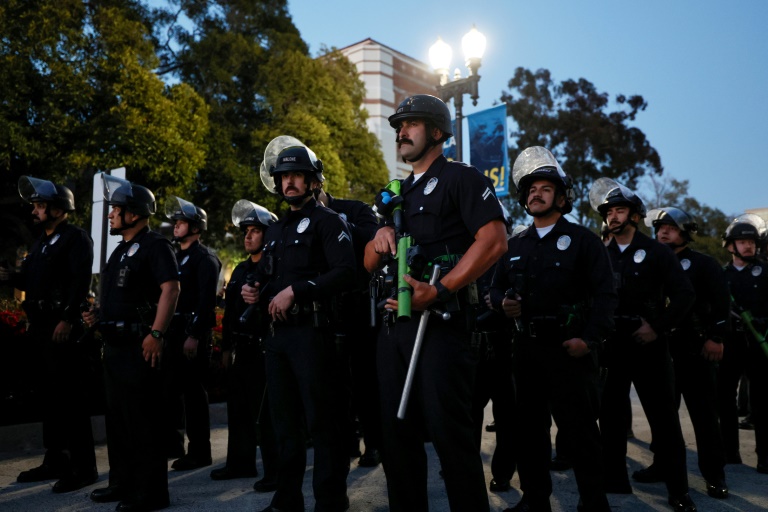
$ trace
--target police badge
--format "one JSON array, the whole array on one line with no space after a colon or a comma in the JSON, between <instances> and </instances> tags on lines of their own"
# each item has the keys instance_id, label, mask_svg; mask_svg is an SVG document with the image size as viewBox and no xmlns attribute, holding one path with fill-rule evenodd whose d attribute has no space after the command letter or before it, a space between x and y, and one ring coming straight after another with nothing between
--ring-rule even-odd
<instances>
[{"instance_id":1,"label":"police badge","mask_svg":"<svg viewBox=\"0 0 768 512\"><path fill-rule=\"evenodd\" d=\"M303 218L299 223L297 227L297 233L301 233L305 232L308 227L310 223L310 219L308 218Z\"/></svg>"}]
</instances>

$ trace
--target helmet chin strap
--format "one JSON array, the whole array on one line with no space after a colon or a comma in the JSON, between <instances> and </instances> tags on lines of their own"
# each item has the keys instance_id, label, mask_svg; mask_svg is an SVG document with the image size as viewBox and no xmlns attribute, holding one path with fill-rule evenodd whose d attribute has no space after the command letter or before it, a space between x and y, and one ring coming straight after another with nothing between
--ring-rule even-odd
<instances>
[{"instance_id":1,"label":"helmet chin strap","mask_svg":"<svg viewBox=\"0 0 768 512\"><path fill-rule=\"evenodd\" d=\"M123 231L127 229L131 229L137 225L139 218L130 224L125 221L125 210L121 208L119 216L121 220L121 226L118 228L110 228L109 233L111 235L119 235Z\"/></svg>"},{"instance_id":2,"label":"helmet chin strap","mask_svg":"<svg viewBox=\"0 0 768 512\"><path fill-rule=\"evenodd\" d=\"M742 260L748 263L754 264L758 261L757 256L756 254L752 256L744 256L740 253L736 247L735 240L732 244L733 248L733 251L729 251L729 253L736 256Z\"/></svg>"}]
</instances>

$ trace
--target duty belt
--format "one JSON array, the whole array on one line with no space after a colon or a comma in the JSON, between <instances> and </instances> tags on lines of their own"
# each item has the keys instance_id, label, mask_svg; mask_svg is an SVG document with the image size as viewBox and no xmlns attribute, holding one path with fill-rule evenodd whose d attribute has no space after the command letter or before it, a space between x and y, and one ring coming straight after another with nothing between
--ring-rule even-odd
<instances>
[{"instance_id":1,"label":"duty belt","mask_svg":"<svg viewBox=\"0 0 768 512\"><path fill-rule=\"evenodd\" d=\"M106 342L120 343L121 340L110 339L116 337L122 338L135 337L140 337L150 332L149 327L137 322L115 321L100 321L97 325L98 330L105 338Z\"/></svg>"}]
</instances>

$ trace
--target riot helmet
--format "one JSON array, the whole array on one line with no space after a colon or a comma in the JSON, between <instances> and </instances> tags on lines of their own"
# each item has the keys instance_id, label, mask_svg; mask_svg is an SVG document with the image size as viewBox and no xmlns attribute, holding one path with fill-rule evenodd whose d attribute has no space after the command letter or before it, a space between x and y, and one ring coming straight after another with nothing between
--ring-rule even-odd
<instances>
[{"instance_id":1,"label":"riot helmet","mask_svg":"<svg viewBox=\"0 0 768 512\"><path fill-rule=\"evenodd\" d=\"M191 226L196 227L201 231L207 231L207 213L201 208L188 201L172 195L172 199L166 203L165 215L171 220L182 220L188 222Z\"/></svg>"},{"instance_id":2,"label":"riot helmet","mask_svg":"<svg viewBox=\"0 0 768 512\"><path fill-rule=\"evenodd\" d=\"M410 118L415 118L424 119L432 122L436 128L440 129L443 134L443 138L438 143L445 141L452 136L451 115L447 105L441 99L431 95L425 94L418 94L406 98L400 103L393 115L388 118L390 125L397 131L401 121Z\"/></svg>"},{"instance_id":3,"label":"riot helmet","mask_svg":"<svg viewBox=\"0 0 768 512\"><path fill-rule=\"evenodd\" d=\"M609 178L601 177L595 181L590 190L589 195L590 203L594 211L598 212L605 221L609 208L617 206L625 206L630 207L631 213L636 213L642 218L646 217L646 210L642 199L628 188Z\"/></svg>"},{"instance_id":4,"label":"riot helmet","mask_svg":"<svg viewBox=\"0 0 768 512\"><path fill-rule=\"evenodd\" d=\"M18 182L18 191L23 200L28 203L46 203L46 214L50 216L49 207L53 206L67 212L71 212L75 210L74 195L68 187L61 185L57 185L48 180L44 180L28 176L21 176Z\"/></svg>"},{"instance_id":5,"label":"riot helmet","mask_svg":"<svg viewBox=\"0 0 768 512\"><path fill-rule=\"evenodd\" d=\"M758 243L765 234L767 230L765 221L757 215L752 213L744 213L732 221L727 228L723 236L724 245L739 239L750 239Z\"/></svg>"},{"instance_id":6,"label":"riot helmet","mask_svg":"<svg viewBox=\"0 0 768 512\"><path fill-rule=\"evenodd\" d=\"M655 233L658 233L660 226L665 224L673 226L680 230L682 238L687 242L693 242L692 235L697 232L698 226L693 217L686 212L676 207L663 207L650 210L644 220L646 226L654 229Z\"/></svg>"},{"instance_id":7,"label":"riot helmet","mask_svg":"<svg viewBox=\"0 0 768 512\"><path fill-rule=\"evenodd\" d=\"M231 216L233 224L244 231L247 226L253 226L258 227L265 231L277 220L277 216L265 208L246 199L241 199L235 203L232 209Z\"/></svg>"},{"instance_id":8,"label":"riot helmet","mask_svg":"<svg viewBox=\"0 0 768 512\"><path fill-rule=\"evenodd\" d=\"M564 215L572 210L575 194L573 190L572 180L565 173L551 152L542 146L533 146L525 149L517 156L513 166L512 178L518 193L518 202L528 214L531 214L527 204L528 192L532 183L538 180L546 180L552 182L557 188L557 195L562 194L565 198L565 205L560 209L554 203L552 208L536 216L546 216L552 209L557 209Z\"/></svg>"},{"instance_id":9,"label":"riot helmet","mask_svg":"<svg viewBox=\"0 0 768 512\"><path fill-rule=\"evenodd\" d=\"M141 218L146 218L155 214L156 210L155 195L148 189L140 185L136 185L126 180L117 177L102 173L104 200L111 206L115 206L120 207L121 228L110 228L110 234L117 235L123 230L133 228L138 223L138 219L131 223L127 223L125 219L125 213L130 212Z\"/></svg>"}]
</instances>

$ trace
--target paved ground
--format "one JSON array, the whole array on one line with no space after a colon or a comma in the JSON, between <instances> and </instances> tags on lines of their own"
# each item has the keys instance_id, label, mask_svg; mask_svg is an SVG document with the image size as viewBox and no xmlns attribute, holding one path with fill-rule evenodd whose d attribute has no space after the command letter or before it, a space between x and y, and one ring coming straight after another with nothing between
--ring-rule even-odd
<instances>
[{"instance_id":1,"label":"paved ground","mask_svg":"<svg viewBox=\"0 0 768 512\"><path fill-rule=\"evenodd\" d=\"M114 509L115 504L95 504L87 496L92 489L106 485L108 464L106 446L101 443L97 448L99 482L88 488L64 495L56 495L51 492L53 481L35 484L19 484L15 482L18 472L38 465L42 459L42 448L36 447L10 449L5 442L0 453L0 511L108 511ZM260 511L268 505L271 495L256 494L252 489L253 479L214 482L208 477L211 468L221 466L225 460L227 429L219 424L212 431L214 466L188 472L169 471L169 481L172 511ZM754 432L741 430L743 465L727 465L726 473L732 496L726 500L715 500L706 496L703 480L696 466L695 442L687 413L684 409L681 414L688 448L688 461L691 495L701 512L751 512L768 510L768 476L755 472ZM383 512L388 510L384 474L381 468L361 468L353 461L348 481L351 512ZM666 503L664 484L635 484L633 495L609 495L610 505L618 511L672 510ZM635 395L633 401L635 439L629 442L628 463L630 473L650 462L648 447L650 436L648 426ZM554 490L552 501L554 511L575 511L578 496L572 470L560 473L552 473ZM431 446L427 445L430 460L429 475L430 511L449 511L436 455ZM492 511L500 511L519 500L519 479L515 476L512 491L489 495ZM0 438L8 438L19 433L27 439L40 439L40 425L34 424L20 428L0 427ZM484 433L482 451L486 472L486 480L490 481L490 461L494 440L493 434ZM307 510L312 511L314 504L311 493L312 450L308 454L308 468L304 483ZM212 421L222 422L224 416L220 409ZM24 445L24 438L16 444Z\"/></svg>"}]
</instances>

